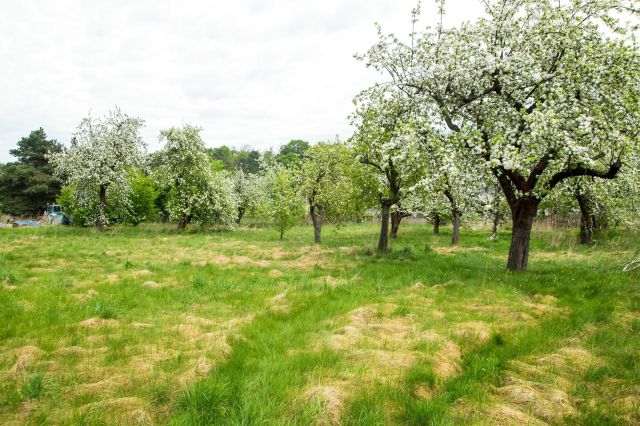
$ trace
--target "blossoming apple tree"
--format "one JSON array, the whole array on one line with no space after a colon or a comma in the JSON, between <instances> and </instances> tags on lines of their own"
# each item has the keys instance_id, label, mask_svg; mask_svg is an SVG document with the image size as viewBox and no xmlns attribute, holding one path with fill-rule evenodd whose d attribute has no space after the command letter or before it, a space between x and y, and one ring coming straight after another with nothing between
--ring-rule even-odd
<instances>
[{"instance_id":1,"label":"blossoming apple tree","mask_svg":"<svg viewBox=\"0 0 640 426\"><path fill-rule=\"evenodd\" d=\"M237 209L237 213L236 224L239 225L244 216L255 212L258 208L265 195L262 190L261 175L245 173L242 169L235 170L231 177L233 184L233 193L236 201Z\"/></svg>"},{"instance_id":2,"label":"blossoming apple tree","mask_svg":"<svg viewBox=\"0 0 640 426\"><path fill-rule=\"evenodd\" d=\"M457 245L459 240L461 221L464 214L478 210L482 196L486 191L487 174L482 164L478 164L475 158L468 156L456 141L450 141L446 143L443 139L456 137L452 135L440 137L432 132L425 137L420 138L421 154L425 165L422 178L411 190L421 194L424 202L425 213L447 209L450 214L452 222L452 234L451 245Z\"/></svg>"},{"instance_id":3,"label":"blossoming apple tree","mask_svg":"<svg viewBox=\"0 0 640 426\"><path fill-rule=\"evenodd\" d=\"M191 125L185 125L181 128L170 128L161 132L160 139L165 142L162 154L163 162L157 172L157 177L168 190L167 210L171 219L178 222L178 229L184 229L188 223L194 222L202 226L209 225L220 225L229 227L233 225L237 218L236 204L233 194L233 184L230 178L220 171L214 171L210 160L206 153L205 146L200 134L201 129Z\"/></svg>"},{"instance_id":4,"label":"blossoming apple tree","mask_svg":"<svg viewBox=\"0 0 640 426\"><path fill-rule=\"evenodd\" d=\"M352 123L357 129L350 140L357 160L367 168L372 177L377 183L375 190L381 212L381 228L378 245L378 251L388 250L389 220L393 208L402 211L402 193L419 181L421 171L420 156L416 134L411 117L411 105L402 92L385 87L377 86L361 93L356 99L356 110L352 117Z\"/></svg>"},{"instance_id":5,"label":"blossoming apple tree","mask_svg":"<svg viewBox=\"0 0 640 426\"><path fill-rule=\"evenodd\" d=\"M634 0L567 1L535 0L484 0L486 16L453 28L446 28L441 25L411 34L409 43L380 33L380 39L361 59L389 76L392 84L414 99L437 127L456 134L464 141L467 152L481 159L498 181L511 210L512 235L507 266L509 270L522 271L527 268L532 224L542 200L568 178L582 176L607 179L615 178L637 140L640 127L640 57L637 44L630 28L613 17L637 13L639 3ZM419 11L415 10L413 23L417 23Z\"/></svg>"},{"instance_id":6,"label":"blossoming apple tree","mask_svg":"<svg viewBox=\"0 0 640 426\"><path fill-rule=\"evenodd\" d=\"M101 232L108 223L107 204L110 194L117 194L117 201L123 211L130 207L129 197L131 190L130 170L137 169L143 165L146 147L140 135L140 131L144 123L142 119L131 117L117 108L100 118L86 117L79 124L70 148L67 152L52 154L51 159L58 175L64 178L68 187L73 188L73 202L86 213L86 223L94 224Z\"/></svg>"}]
</instances>

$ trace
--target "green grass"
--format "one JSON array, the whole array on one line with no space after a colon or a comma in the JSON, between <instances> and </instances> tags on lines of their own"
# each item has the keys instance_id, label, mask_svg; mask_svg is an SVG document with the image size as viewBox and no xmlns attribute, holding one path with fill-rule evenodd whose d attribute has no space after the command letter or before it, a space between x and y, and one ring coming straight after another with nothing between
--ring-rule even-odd
<instances>
[{"instance_id":1,"label":"green grass","mask_svg":"<svg viewBox=\"0 0 640 426\"><path fill-rule=\"evenodd\" d=\"M101 235L90 229L56 227L0 230L0 423L31 424L329 424L510 424L543 422L554 424L628 424L640 421L640 273L622 273L623 263L634 255L640 240L634 231L611 231L591 247L579 247L574 230L535 229L529 271L523 275L505 272L508 232L491 242L486 230L463 231L460 248L450 249L447 229L433 237L426 225L403 225L388 255L375 254L376 225L364 224L324 229L322 247L313 247L311 227L295 227L281 242L271 229L242 228L232 232L176 232L168 225L113 228Z\"/></svg>"}]
</instances>

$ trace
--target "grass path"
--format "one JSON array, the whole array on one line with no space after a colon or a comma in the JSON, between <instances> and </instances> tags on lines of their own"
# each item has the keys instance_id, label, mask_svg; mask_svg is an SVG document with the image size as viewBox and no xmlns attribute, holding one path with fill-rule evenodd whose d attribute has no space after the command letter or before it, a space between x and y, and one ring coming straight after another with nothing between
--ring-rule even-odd
<instances>
[{"instance_id":1,"label":"grass path","mask_svg":"<svg viewBox=\"0 0 640 426\"><path fill-rule=\"evenodd\" d=\"M177 233L156 225L139 229L125 228L98 235L89 230L61 228L2 230L0 238L0 423L109 424L538 424L634 424L640 421L640 287L637 274L621 273L621 263L635 251L638 240L634 234L614 234L594 248L576 247L571 233L539 230L533 242L531 268L527 274L510 274L503 271L508 236L488 242L484 231L467 231L459 248L447 247L448 235L433 238L424 225L403 226L391 255L371 256L376 230L368 224L327 230L322 248L309 245L309 228L296 228L283 243L268 229L241 229L231 233Z\"/></svg>"}]
</instances>

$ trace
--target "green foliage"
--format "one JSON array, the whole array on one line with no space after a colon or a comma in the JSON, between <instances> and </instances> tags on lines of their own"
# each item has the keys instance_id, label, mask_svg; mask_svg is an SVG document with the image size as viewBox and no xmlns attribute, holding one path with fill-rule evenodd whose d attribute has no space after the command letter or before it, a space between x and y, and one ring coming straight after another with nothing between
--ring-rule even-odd
<instances>
[{"instance_id":1,"label":"green foliage","mask_svg":"<svg viewBox=\"0 0 640 426\"><path fill-rule=\"evenodd\" d=\"M260 169L260 153L255 150L249 150L245 149L238 152L236 160L237 167L245 173L248 174L255 174L259 173Z\"/></svg>"},{"instance_id":2,"label":"green foliage","mask_svg":"<svg viewBox=\"0 0 640 426\"><path fill-rule=\"evenodd\" d=\"M156 219L157 215L156 201L158 194L153 180L147 175L140 171L131 171L130 174L132 192L130 197L131 203L131 211L129 216L129 220L132 224L137 225L144 221L152 221Z\"/></svg>"},{"instance_id":3,"label":"green foliage","mask_svg":"<svg viewBox=\"0 0 640 426\"><path fill-rule=\"evenodd\" d=\"M363 186L359 185L358 172L358 166L354 161L354 153L344 144L338 141L334 143L318 143L307 150L300 173L301 177L301 191L310 206L314 206L319 215L322 222L337 224L359 219L363 216L365 208L370 206Z\"/></svg>"},{"instance_id":4,"label":"green foliage","mask_svg":"<svg viewBox=\"0 0 640 426\"><path fill-rule=\"evenodd\" d=\"M234 168L235 164L234 153L230 147L224 146L219 147L206 149L213 160L219 161L223 168L230 170Z\"/></svg>"},{"instance_id":5,"label":"green foliage","mask_svg":"<svg viewBox=\"0 0 640 426\"><path fill-rule=\"evenodd\" d=\"M71 185L67 185L62 188L56 200L57 204L61 205L64 212L72 217L75 225L82 226L87 226L92 225L91 219L92 211L95 207L96 202L89 205L80 205L77 201L75 194L75 186Z\"/></svg>"},{"instance_id":6,"label":"green foliage","mask_svg":"<svg viewBox=\"0 0 640 426\"><path fill-rule=\"evenodd\" d=\"M73 183L63 187L59 195L56 200L56 203L61 205L64 212L72 217L74 225L83 226L91 226L95 224L95 219L98 214L99 206L99 200L97 191L91 193L91 196L86 195L82 197L77 193L77 188ZM134 193L128 195L124 194L122 188L114 187L112 190L107 192L107 201L104 207L104 214L107 221L112 224L131 223L140 223L140 215L136 218L133 213L133 206L129 197ZM137 208L142 208L141 205Z\"/></svg>"},{"instance_id":7,"label":"green foliage","mask_svg":"<svg viewBox=\"0 0 640 426\"><path fill-rule=\"evenodd\" d=\"M246 174L257 174L260 170L260 154L258 151L254 150L249 147L245 147L239 150L225 146L213 148L208 148L207 152L210 157L218 162L220 169L232 171L240 170Z\"/></svg>"},{"instance_id":8,"label":"green foliage","mask_svg":"<svg viewBox=\"0 0 640 426\"><path fill-rule=\"evenodd\" d=\"M28 137L24 137L17 143L18 147L9 151L12 155L18 158L17 162L0 165L0 210L5 213L16 215L32 215L41 214L49 203L53 202L60 190L60 181L53 176L53 168L48 161L48 155L61 152L63 147L56 141L47 139L45 131L41 128L31 132Z\"/></svg>"},{"instance_id":9,"label":"green foliage","mask_svg":"<svg viewBox=\"0 0 640 426\"><path fill-rule=\"evenodd\" d=\"M266 190L268 194L264 203L261 207L262 213L272 221L275 228L279 233L281 240L285 232L298 223L302 218L304 214L304 206L300 196L297 191L298 186L294 174L291 170L280 167L275 167L269 171L265 178L266 182Z\"/></svg>"},{"instance_id":10,"label":"green foliage","mask_svg":"<svg viewBox=\"0 0 640 426\"><path fill-rule=\"evenodd\" d=\"M279 153L275 157L276 162L286 167L294 167L299 165L304 157L306 152L309 148L310 144L303 140L291 140L290 142L280 147Z\"/></svg>"},{"instance_id":11,"label":"green foliage","mask_svg":"<svg viewBox=\"0 0 640 426\"><path fill-rule=\"evenodd\" d=\"M186 125L181 128L172 128L161 132L161 137L165 142L163 153L163 163L155 172L156 177L166 191L166 206L170 219L178 221L178 227L183 228L189 223L194 222L202 226L207 225L215 225L232 226L236 219L236 203L234 198L231 179L223 172L213 169L211 159L207 155L203 140L200 135L200 129L190 125Z\"/></svg>"},{"instance_id":12,"label":"green foliage","mask_svg":"<svg viewBox=\"0 0 640 426\"><path fill-rule=\"evenodd\" d=\"M85 224L86 220L80 209L77 208L74 202L74 192L75 190L73 186L66 186L61 189L60 193L56 199L56 203L60 205L63 211L71 216L74 220L74 224L82 226Z\"/></svg>"}]
</instances>

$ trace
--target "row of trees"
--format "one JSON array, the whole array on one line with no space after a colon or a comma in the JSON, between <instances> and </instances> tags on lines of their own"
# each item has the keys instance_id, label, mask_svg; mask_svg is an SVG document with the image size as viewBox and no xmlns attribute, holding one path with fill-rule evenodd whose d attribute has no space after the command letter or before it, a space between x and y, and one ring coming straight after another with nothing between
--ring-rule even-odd
<instances>
[{"instance_id":1,"label":"row of trees","mask_svg":"<svg viewBox=\"0 0 640 426\"><path fill-rule=\"evenodd\" d=\"M0 213L16 216L40 216L48 204L54 203L59 197L66 206L70 207L71 196L75 189L68 186L63 190L60 177L55 175L53 165L50 161L51 154L60 153L64 150L64 146L53 139L49 139L43 129L39 128L19 140L16 148L9 151L17 160L4 164L0 163ZM308 142L300 140L293 140L281 147L278 152L269 151L260 152L249 147L238 149L225 146L204 149L214 170L234 172L241 171L248 175L260 173L262 161L272 161L282 165L291 165L299 163L305 150L310 146ZM122 209L113 202L107 208L111 221L139 223L142 218L151 219L168 219L168 215L163 206L163 195L157 184L146 173L136 172L127 177L131 182L133 208L138 210L148 207L150 197L157 205L155 209L147 209L145 215L117 215ZM143 156L144 170L158 168L163 160L159 152ZM75 213L81 224L85 222L85 216L80 209L76 208ZM77 134L71 141L72 146L77 143Z\"/></svg>"},{"instance_id":2,"label":"row of trees","mask_svg":"<svg viewBox=\"0 0 640 426\"><path fill-rule=\"evenodd\" d=\"M189 125L161 131L164 149L149 156L144 155L144 145L139 136L142 120L129 117L118 110L101 119L84 118L69 151L54 153L49 157L66 185L60 200L81 224L94 224L101 230L108 222L129 221L134 223L155 218L158 208L166 219L177 222L179 230L190 224L231 227L240 223L246 215L269 219L282 237L289 228L299 222L307 212L313 225L314 241L320 243L323 222L338 223L361 219L369 209L379 207L381 223L378 250L387 251L389 237L396 238L402 218L417 214L431 217L436 234L441 220L447 217L453 224L452 244L458 244L461 219L468 216L475 220L482 216L492 220L494 237L501 222L508 214L507 204L496 181L473 156L465 156L459 145L426 132L415 118L395 121L397 111L389 108L388 102L399 108L403 105L383 91L366 91L353 118L358 130L348 142L333 141L304 147L293 162L278 162L279 156L261 154L259 172L250 174L239 168L234 171L220 169L218 160L210 156L197 127ZM546 200L559 211L555 214L570 215L572 197L577 198L584 221L606 212L611 219L620 212L604 197L589 196L583 191L557 191ZM631 194L630 199L638 199L635 189L609 184L607 189L598 188L597 194ZM614 181L627 185L636 181L636 174L626 174L627 178ZM298 141L293 141L282 149L301 146ZM594 181L573 183L581 187ZM385 108L374 109L380 102Z\"/></svg>"},{"instance_id":3,"label":"row of trees","mask_svg":"<svg viewBox=\"0 0 640 426\"><path fill-rule=\"evenodd\" d=\"M413 29L407 42L379 30L379 41L359 58L388 77L388 83L362 91L355 117L363 161L377 171L386 182L388 191L379 199L384 216L392 204L404 208L399 194L421 187L442 189L452 209L454 222L464 213L468 191L476 192L474 185L480 184L490 193L498 185L509 208L512 220L512 235L507 269L522 271L526 269L533 221L544 201L554 196L563 198L568 192L578 200L583 217L583 237L586 242L597 224L594 213L602 198L623 194L635 189L638 169L637 142L640 125L640 57L633 27L618 20L615 16L639 17L638 2L619 0L586 1L512 0L484 0L486 16L453 28L446 28L441 24L420 32ZM425 175L415 186L414 170L426 170ZM598 181L623 177L628 182L607 184ZM413 11L413 26L417 25L420 12L419 7ZM441 1L441 19L445 11Z\"/></svg>"},{"instance_id":4,"label":"row of trees","mask_svg":"<svg viewBox=\"0 0 640 426\"><path fill-rule=\"evenodd\" d=\"M322 223L359 219L372 207L380 213L379 251L387 251L389 237L395 238L403 217L419 213L433 219L435 232L445 217L453 223L452 244L458 244L462 219L484 215L492 220L494 238L501 221L510 215L512 235L507 267L521 272L527 268L532 223L539 211L562 216L577 205L581 214L581 240L589 244L597 227L638 217L638 134L640 127L640 54L631 28L612 18L618 14L638 14L636 1L610 0L596 2L533 0L485 0L486 16L450 29L442 25L415 32L420 12L419 7L412 12L413 29L407 42L379 31L379 41L360 59L390 78L387 83L373 86L358 94L351 120L356 132L345 142L322 143L312 146L303 141L292 141L276 154L255 154L252 150L206 149L197 127L171 128L160 133L165 148L148 158L139 132L143 121L114 110L105 119L84 119L68 152L53 152L50 157L75 209L102 230L114 210L136 216L136 204L155 196L143 188L153 187L160 212L183 228L190 223L231 227L248 214L270 218L282 236L307 211L313 224L315 241L320 243Z\"/></svg>"},{"instance_id":5,"label":"row of trees","mask_svg":"<svg viewBox=\"0 0 640 426\"><path fill-rule=\"evenodd\" d=\"M184 229L188 225L231 227L240 223L245 215L271 219L282 238L285 232L305 215L305 199L309 204L317 242L320 242L321 226L324 221L338 222L361 217L367 205L355 190L350 150L342 143L320 143L311 147L304 141L294 140L283 146L278 154L264 153L260 155L258 173L247 173L239 166L235 171L221 168L219 159L211 155L200 135L200 129L191 125L161 131L160 140L165 144L162 150L147 156L140 132L144 121L127 115L117 109L99 120L91 117L83 119L68 150L52 152L47 156L59 179L65 183L59 201L79 224L94 225L101 231L108 223L129 221L135 224L155 218L157 214L177 223L178 229Z\"/></svg>"}]
</instances>

